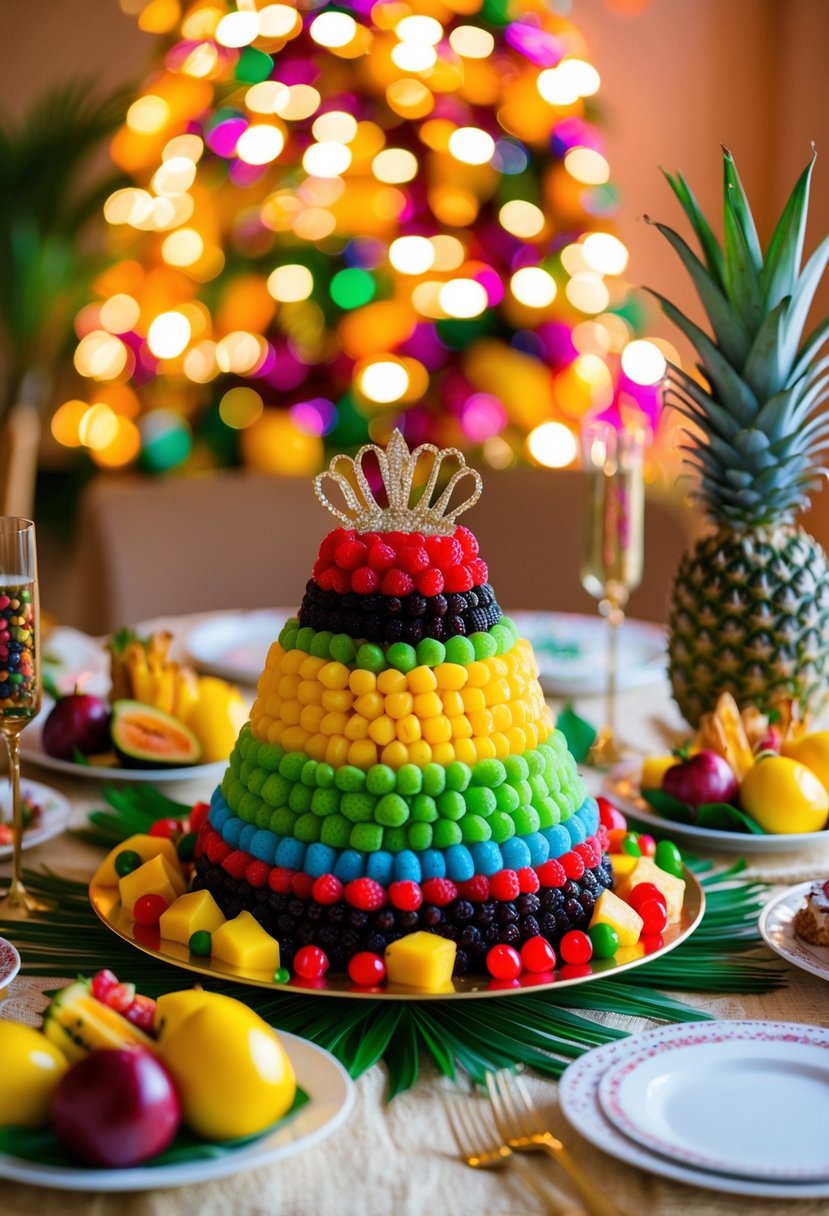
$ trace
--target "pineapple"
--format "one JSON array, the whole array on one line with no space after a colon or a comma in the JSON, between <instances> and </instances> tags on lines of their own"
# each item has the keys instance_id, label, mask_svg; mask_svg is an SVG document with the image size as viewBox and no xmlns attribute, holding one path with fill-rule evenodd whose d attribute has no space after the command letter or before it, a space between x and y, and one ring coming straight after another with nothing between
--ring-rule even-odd
<instances>
[{"instance_id":1,"label":"pineapple","mask_svg":"<svg viewBox=\"0 0 829 1216\"><path fill-rule=\"evenodd\" d=\"M665 174L700 243L702 260L673 229L657 223L692 278L707 315L714 339L657 292L662 309L696 347L704 384L673 365L669 370L667 402L693 424L681 449L698 482L695 495L713 527L682 559L675 577L669 623L669 668L674 696L683 715L693 727L724 691L732 693L740 707L794 698L804 710L818 711L825 702L829 677L829 571L822 547L795 522L827 470L821 466L829 444L829 418L823 406L829 383L829 360L820 356L829 335L829 317L802 341L808 311L829 255L829 236L824 239L801 270L813 155L793 191L763 255L747 200L730 153L724 149L724 239L721 247L682 175Z\"/></svg>"}]
</instances>

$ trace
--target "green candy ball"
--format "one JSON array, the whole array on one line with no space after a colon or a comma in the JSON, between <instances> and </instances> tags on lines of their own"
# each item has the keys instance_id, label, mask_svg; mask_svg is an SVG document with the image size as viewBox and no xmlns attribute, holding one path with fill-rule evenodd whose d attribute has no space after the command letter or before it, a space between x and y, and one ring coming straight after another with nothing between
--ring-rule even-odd
<instances>
[{"instance_id":1,"label":"green candy ball","mask_svg":"<svg viewBox=\"0 0 829 1216\"><path fill-rule=\"evenodd\" d=\"M497 642L488 632L475 632L469 635L468 641L472 644L475 660L482 660L493 657L497 654L498 647Z\"/></svg>"},{"instance_id":2,"label":"green candy ball","mask_svg":"<svg viewBox=\"0 0 829 1216\"><path fill-rule=\"evenodd\" d=\"M405 674L414 669L417 664L417 655L414 647L404 642L397 642L388 647L385 657L388 664L392 667Z\"/></svg>"},{"instance_id":3,"label":"green candy ball","mask_svg":"<svg viewBox=\"0 0 829 1216\"><path fill-rule=\"evenodd\" d=\"M381 647L372 643L363 643L356 652L356 667L378 673L385 669L386 665L385 655Z\"/></svg>"},{"instance_id":4,"label":"green candy ball","mask_svg":"<svg viewBox=\"0 0 829 1216\"><path fill-rule=\"evenodd\" d=\"M446 767L446 787L450 790L463 791L467 789L470 784L471 778L471 771L469 766L459 761L453 761Z\"/></svg>"},{"instance_id":5,"label":"green candy ball","mask_svg":"<svg viewBox=\"0 0 829 1216\"><path fill-rule=\"evenodd\" d=\"M423 784L422 771L419 767L413 764L405 764L398 770L396 780L396 793L406 796L412 796L420 793Z\"/></svg>"},{"instance_id":6,"label":"green candy ball","mask_svg":"<svg viewBox=\"0 0 829 1216\"><path fill-rule=\"evenodd\" d=\"M654 856L655 863L661 869L680 878L684 878L682 858L679 849L673 842L665 840L657 844Z\"/></svg>"},{"instance_id":7,"label":"green candy ball","mask_svg":"<svg viewBox=\"0 0 829 1216\"><path fill-rule=\"evenodd\" d=\"M445 645L445 654L447 662L463 665L467 665L474 661L476 656L472 642L466 637L458 635L448 639Z\"/></svg>"},{"instance_id":8,"label":"green candy ball","mask_svg":"<svg viewBox=\"0 0 829 1216\"><path fill-rule=\"evenodd\" d=\"M273 980L274 984L286 984L291 980L290 972L285 968L280 968L274 973Z\"/></svg>"},{"instance_id":9,"label":"green candy ball","mask_svg":"<svg viewBox=\"0 0 829 1216\"><path fill-rule=\"evenodd\" d=\"M336 634L332 636L329 648L329 654L332 659L345 664L350 664L354 659L357 652L357 648L352 638L346 634Z\"/></svg>"},{"instance_id":10,"label":"green candy ball","mask_svg":"<svg viewBox=\"0 0 829 1216\"><path fill-rule=\"evenodd\" d=\"M298 630L295 644L297 648L309 654L315 635L315 631L309 627L304 627Z\"/></svg>"},{"instance_id":11,"label":"green candy ball","mask_svg":"<svg viewBox=\"0 0 829 1216\"><path fill-rule=\"evenodd\" d=\"M443 663L446 658L446 648L443 643L435 639L427 638L417 643L416 652L418 664L433 667Z\"/></svg>"},{"instance_id":12,"label":"green candy ball","mask_svg":"<svg viewBox=\"0 0 829 1216\"><path fill-rule=\"evenodd\" d=\"M329 631L319 631L315 635L311 643L311 647L310 652L312 656L327 659L330 654L330 644L334 635Z\"/></svg>"},{"instance_id":13,"label":"green candy ball","mask_svg":"<svg viewBox=\"0 0 829 1216\"><path fill-rule=\"evenodd\" d=\"M612 958L617 953L619 946L619 939L617 931L610 925L605 923L600 923L591 927L587 932L593 947L593 957L601 959Z\"/></svg>"},{"instance_id":14,"label":"green candy ball","mask_svg":"<svg viewBox=\"0 0 829 1216\"><path fill-rule=\"evenodd\" d=\"M209 957L212 949L212 938L210 932L204 930L200 930L193 933L189 939L188 946L191 954L201 957Z\"/></svg>"},{"instance_id":15,"label":"green candy ball","mask_svg":"<svg viewBox=\"0 0 829 1216\"><path fill-rule=\"evenodd\" d=\"M131 850L123 850L116 855L114 862L114 866L116 873L119 877L124 877L131 873L143 864L143 860L138 852Z\"/></svg>"},{"instance_id":16,"label":"green candy ball","mask_svg":"<svg viewBox=\"0 0 829 1216\"><path fill-rule=\"evenodd\" d=\"M494 640L496 644L498 654L503 654L511 650L514 644L514 637L510 630L499 623L492 627L490 631L490 635Z\"/></svg>"},{"instance_id":17,"label":"green candy ball","mask_svg":"<svg viewBox=\"0 0 829 1216\"><path fill-rule=\"evenodd\" d=\"M394 792L396 783L396 774L388 765L378 764L372 766L368 771L366 781L366 788L369 793L382 796Z\"/></svg>"}]
</instances>

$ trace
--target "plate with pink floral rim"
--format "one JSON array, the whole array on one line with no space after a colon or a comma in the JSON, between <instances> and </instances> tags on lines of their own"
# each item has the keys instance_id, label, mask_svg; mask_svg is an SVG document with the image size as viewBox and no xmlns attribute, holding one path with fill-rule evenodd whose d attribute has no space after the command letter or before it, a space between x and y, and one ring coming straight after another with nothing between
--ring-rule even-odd
<instances>
[{"instance_id":1,"label":"plate with pink floral rim","mask_svg":"<svg viewBox=\"0 0 829 1216\"><path fill-rule=\"evenodd\" d=\"M805 881L782 892L765 905L759 918L759 931L766 944L786 961L825 980L829 980L829 947L814 945L798 937L795 932L794 925L795 916L804 905L807 894L817 884Z\"/></svg>"},{"instance_id":2,"label":"plate with pink floral rim","mask_svg":"<svg viewBox=\"0 0 829 1216\"><path fill-rule=\"evenodd\" d=\"M606 1116L599 1102L599 1087L604 1074L614 1065L626 1058L627 1054L645 1035L639 1035L621 1039L586 1053L567 1067L559 1083L559 1102L564 1117L577 1134L610 1156L628 1165L661 1177L721 1193L768 1198L829 1198L829 1184L822 1182L784 1182L751 1179L697 1169L651 1151L622 1133ZM657 1045L665 1035L667 1042L675 1031L689 1029L687 1024L680 1027L669 1025L645 1032ZM723 1026L747 1023L700 1023ZM776 1023L757 1023L766 1026L780 1025ZM794 1026L796 1032L804 1027Z\"/></svg>"},{"instance_id":3,"label":"plate with pink floral rim","mask_svg":"<svg viewBox=\"0 0 829 1216\"><path fill-rule=\"evenodd\" d=\"M35 846L57 835L67 827L72 813L71 804L64 795L50 787L24 777L21 781L21 791L24 813L24 826L22 846L24 850ZM10 857L13 851L12 819L10 786L7 778L3 776L0 780L0 860Z\"/></svg>"},{"instance_id":4,"label":"plate with pink floral rim","mask_svg":"<svg viewBox=\"0 0 829 1216\"><path fill-rule=\"evenodd\" d=\"M2 999L5 990L18 974L21 963L20 956L15 946L5 938L0 937L0 999Z\"/></svg>"},{"instance_id":5,"label":"plate with pink floral rim","mask_svg":"<svg viewBox=\"0 0 829 1216\"><path fill-rule=\"evenodd\" d=\"M794 1024L751 1021L678 1025L656 1042L646 1034L632 1038L626 1056L605 1072L599 1086L599 1102L606 1117L631 1139L654 1152L696 1169L776 1182L829 1182L829 1156L824 1133L829 1119L829 1029Z\"/></svg>"}]
</instances>

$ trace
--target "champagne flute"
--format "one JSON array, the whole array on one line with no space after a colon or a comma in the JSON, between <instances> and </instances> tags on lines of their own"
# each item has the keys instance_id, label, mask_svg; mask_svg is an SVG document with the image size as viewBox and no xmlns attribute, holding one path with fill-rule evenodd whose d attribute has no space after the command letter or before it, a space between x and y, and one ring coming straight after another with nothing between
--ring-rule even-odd
<instances>
[{"instance_id":1,"label":"champagne flute","mask_svg":"<svg viewBox=\"0 0 829 1216\"><path fill-rule=\"evenodd\" d=\"M599 610L607 623L607 658L606 719L590 752L589 761L595 764L614 764L625 754L616 737L616 701L618 670L618 634L625 617L625 609L630 593L641 583L643 564L643 525L644 503L643 466L646 432L643 428L618 430L608 422L595 420L586 423L582 432L583 463L587 476L588 513L586 554L581 569L581 582L586 591L599 600Z\"/></svg>"},{"instance_id":2,"label":"champagne flute","mask_svg":"<svg viewBox=\"0 0 829 1216\"><path fill-rule=\"evenodd\" d=\"M39 613L37 579L35 527L31 521L15 517L0 517L0 732L4 736L8 752L13 818L13 843L12 876L8 892L0 901L0 912L19 917L50 908L52 904L36 898L27 891L21 879L22 864L23 811L20 788L20 732L39 712L41 692L39 642Z\"/></svg>"}]
</instances>

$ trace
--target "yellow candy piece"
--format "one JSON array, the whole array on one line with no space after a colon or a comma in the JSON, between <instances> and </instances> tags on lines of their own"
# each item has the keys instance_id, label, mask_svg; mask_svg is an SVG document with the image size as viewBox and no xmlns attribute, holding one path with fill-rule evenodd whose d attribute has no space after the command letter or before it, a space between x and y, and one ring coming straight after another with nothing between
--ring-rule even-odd
<instances>
[{"instance_id":1,"label":"yellow candy piece","mask_svg":"<svg viewBox=\"0 0 829 1216\"><path fill-rule=\"evenodd\" d=\"M438 715L443 712L443 705L440 697L436 691L427 691L414 696L414 712L421 721Z\"/></svg>"},{"instance_id":2,"label":"yellow candy piece","mask_svg":"<svg viewBox=\"0 0 829 1216\"><path fill-rule=\"evenodd\" d=\"M267 972L271 977L280 965L279 943L269 935L248 911L243 911L234 918L226 921L212 933L211 957L243 972Z\"/></svg>"},{"instance_id":3,"label":"yellow candy piece","mask_svg":"<svg viewBox=\"0 0 829 1216\"><path fill-rule=\"evenodd\" d=\"M160 853L120 879L118 885L122 905L129 915L133 915L135 900L146 894L156 894L162 897L169 906L186 891L186 885L178 864L174 866Z\"/></svg>"},{"instance_id":4,"label":"yellow candy piece","mask_svg":"<svg viewBox=\"0 0 829 1216\"><path fill-rule=\"evenodd\" d=\"M474 764L478 758L474 742L471 738L462 738L454 741L455 754L455 758L462 763L470 765Z\"/></svg>"},{"instance_id":5,"label":"yellow candy piece","mask_svg":"<svg viewBox=\"0 0 829 1216\"><path fill-rule=\"evenodd\" d=\"M385 699L378 691L368 692L357 697L354 703L354 710L360 715L370 721L373 721L378 718L383 714L385 705Z\"/></svg>"},{"instance_id":6,"label":"yellow candy piece","mask_svg":"<svg viewBox=\"0 0 829 1216\"><path fill-rule=\"evenodd\" d=\"M375 692L377 687L377 678L374 672L362 669L352 670L349 677L349 687L355 696L361 696L365 694Z\"/></svg>"},{"instance_id":7,"label":"yellow candy piece","mask_svg":"<svg viewBox=\"0 0 829 1216\"><path fill-rule=\"evenodd\" d=\"M393 668L388 668L381 673L377 678L377 690L385 696L395 693L401 693L407 691L407 680L405 675L401 672Z\"/></svg>"},{"instance_id":8,"label":"yellow candy piece","mask_svg":"<svg viewBox=\"0 0 829 1216\"><path fill-rule=\"evenodd\" d=\"M158 924L161 937L187 945L192 934L198 931L214 932L226 919L210 893L204 889L187 893L181 896L163 912Z\"/></svg>"},{"instance_id":9,"label":"yellow candy piece","mask_svg":"<svg viewBox=\"0 0 829 1216\"><path fill-rule=\"evenodd\" d=\"M298 671L304 680L317 680L321 669L325 664L325 660L316 656L306 655Z\"/></svg>"},{"instance_id":10,"label":"yellow candy piece","mask_svg":"<svg viewBox=\"0 0 829 1216\"><path fill-rule=\"evenodd\" d=\"M495 758L502 759L509 755L509 744L505 735L500 731L494 731L490 738L493 745Z\"/></svg>"},{"instance_id":11,"label":"yellow candy piece","mask_svg":"<svg viewBox=\"0 0 829 1216\"><path fill-rule=\"evenodd\" d=\"M119 884L119 876L115 868L115 860L121 852L130 851L137 853L146 862L158 855L163 855L174 868L179 869L179 863L174 844L170 839L142 834L135 834L113 848L97 869L92 879L94 885L113 887Z\"/></svg>"},{"instance_id":12,"label":"yellow candy piece","mask_svg":"<svg viewBox=\"0 0 829 1216\"><path fill-rule=\"evenodd\" d=\"M445 690L441 692L440 697L442 704L442 712L450 717L454 717L463 713L463 702L461 694L458 690Z\"/></svg>"},{"instance_id":13,"label":"yellow candy piece","mask_svg":"<svg viewBox=\"0 0 829 1216\"><path fill-rule=\"evenodd\" d=\"M334 661L326 663L320 670L318 677L319 681L325 688L333 690L341 690L349 687L349 668L339 662Z\"/></svg>"},{"instance_id":14,"label":"yellow candy piece","mask_svg":"<svg viewBox=\"0 0 829 1216\"><path fill-rule=\"evenodd\" d=\"M473 733L473 729L469 719L463 714L449 718L453 740L471 738Z\"/></svg>"},{"instance_id":15,"label":"yellow candy piece","mask_svg":"<svg viewBox=\"0 0 829 1216\"><path fill-rule=\"evenodd\" d=\"M388 982L416 988L426 991L436 991L451 981L456 952L455 942L424 931L419 931L398 939L387 946L384 955Z\"/></svg>"},{"instance_id":16,"label":"yellow candy piece","mask_svg":"<svg viewBox=\"0 0 829 1216\"><path fill-rule=\"evenodd\" d=\"M282 739L282 743L287 750L294 751L303 751L311 734L307 729L299 725L287 725L283 732Z\"/></svg>"},{"instance_id":17,"label":"yellow candy piece","mask_svg":"<svg viewBox=\"0 0 829 1216\"><path fill-rule=\"evenodd\" d=\"M449 741L437 743L432 746L432 758L433 762L445 768L456 759L456 752L453 744Z\"/></svg>"},{"instance_id":18,"label":"yellow candy piece","mask_svg":"<svg viewBox=\"0 0 829 1216\"><path fill-rule=\"evenodd\" d=\"M409 745L409 762L418 766L422 767L429 763L433 760L433 750L429 743L421 739Z\"/></svg>"},{"instance_id":19,"label":"yellow candy piece","mask_svg":"<svg viewBox=\"0 0 829 1216\"><path fill-rule=\"evenodd\" d=\"M638 942L643 926L643 921L637 912L610 890L604 890L596 901L589 927L599 924L608 924L617 932L620 946L633 946Z\"/></svg>"},{"instance_id":20,"label":"yellow candy piece","mask_svg":"<svg viewBox=\"0 0 829 1216\"><path fill-rule=\"evenodd\" d=\"M342 712L349 712L352 708L354 701L354 694L347 688L339 690L326 690L322 696L322 706L327 710Z\"/></svg>"},{"instance_id":21,"label":"yellow candy piece","mask_svg":"<svg viewBox=\"0 0 829 1216\"><path fill-rule=\"evenodd\" d=\"M324 714L319 725L319 731L326 736L343 735L348 722L348 715L343 712L332 711Z\"/></svg>"},{"instance_id":22,"label":"yellow candy piece","mask_svg":"<svg viewBox=\"0 0 829 1216\"><path fill-rule=\"evenodd\" d=\"M298 675L283 675L279 681L277 688L278 696L284 699L292 698L298 696L299 687L302 682Z\"/></svg>"},{"instance_id":23,"label":"yellow candy piece","mask_svg":"<svg viewBox=\"0 0 829 1216\"><path fill-rule=\"evenodd\" d=\"M409 754L408 749L405 743L396 740L384 747L381 753L381 762L396 770L409 761Z\"/></svg>"},{"instance_id":24,"label":"yellow candy piece","mask_svg":"<svg viewBox=\"0 0 829 1216\"><path fill-rule=\"evenodd\" d=\"M413 714L409 714L399 720L397 724L397 735L399 740L407 745L415 742L421 738L421 724L419 718Z\"/></svg>"},{"instance_id":25,"label":"yellow candy piece","mask_svg":"<svg viewBox=\"0 0 829 1216\"><path fill-rule=\"evenodd\" d=\"M429 719L422 723L422 733L427 742L433 745L443 743L447 743L451 740L452 734L451 724L448 717L440 715Z\"/></svg>"},{"instance_id":26,"label":"yellow candy piece","mask_svg":"<svg viewBox=\"0 0 829 1216\"><path fill-rule=\"evenodd\" d=\"M334 735L329 738L326 746L325 755L325 761L335 768L339 768L346 763L351 744L343 735Z\"/></svg>"},{"instance_id":27,"label":"yellow candy piece","mask_svg":"<svg viewBox=\"0 0 829 1216\"><path fill-rule=\"evenodd\" d=\"M313 734L320 732L324 734L334 732L326 732L322 724L328 716L323 706L319 705L307 705L302 708L299 720L299 724L304 728Z\"/></svg>"},{"instance_id":28,"label":"yellow candy piece","mask_svg":"<svg viewBox=\"0 0 829 1216\"><path fill-rule=\"evenodd\" d=\"M491 759L496 757L497 754L494 742L491 736L487 736L477 737L472 740L475 750L477 760Z\"/></svg>"},{"instance_id":29,"label":"yellow candy piece","mask_svg":"<svg viewBox=\"0 0 829 1216\"><path fill-rule=\"evenodd\" d=\"M378 753L376 744L368 739L361 739L350 743L346 762L357 767L366 770L378 761Z\"/></svg>"},{"instance_id":30,"label":"yellow candy piece","mask_svg":"<svg viewBox=\"0 0 829 1216\"><path fill-rule=\"evenodd\" d=\"M320 705L322 702L323 688L318 681L310 680L301 680L296 691L296 697L302 705Z\"/></svg>"},{"instance_id":31,"label":"yellow candy piece","mask_svg":"<svg viewBox=\"0 0 829 1216\"><path fill-rule=\"evenodd\" d=\"M432 669L425 666L421 666L415 668L408 673L407 681L409 690L413 695L422 694L426 694L434 691L437 687L437 680Z\"/></svg>"},{"instance_id":32,"label":"yellow candy piece","mask_svg":"<svg viewBox=\"0 0 829 1216\"><path fill-rule=\"evenodd\" d=\"M618 891L620 883L635 869L636 865L640 858L627 853L614 853L609 855L611 864L613 878L614 888Z\"/></svg>"},{"instance_id":33,"label":"yellow candy piece","mask_svg":"<svg viewBox=\"0 0 829 1216\"><path fill-rule=\"evenodd\" d=\"M410 692L405 691L387 695L385 701L385 712L393 719L398 720L403 718L412 713L414 705L414 698Z\"/></svg>"},{"instance_id":34,"label":"yellow candy piece","mask_svg":"<svg viewBox=\"0 0 829 1216\"><path fill-rule=\"evenodd\" d=\"M369 730L369 723L368 719L355 713L350 716L346 725L344 732L345 737L351 740L358 740L368 738Z\"/></svg>"},{"instance_id":35,"label":"yellow candy piece","mask_svg":"<svg viewBox=\"0 0 829 1216\"><path fill-rule=\"evenodd\" d=\"M459 690L466 685L468 677L467 668L460 664L450 663L443 663L436 666L434 670L438 688L444 690Z\"/></svg>"},{"instance_id":36,"label":"yellow candy piece","mask_svg":"<svg viewBox=\"0 0 829 1216\"><path fill-rule=\"evenodd\" d=\"M470 714L483 711L486 707L484 692L481 687L470 686L461 691L461 699L465 713Z\"/></svg>"},{"instance_id":37,"label":"yellow candy piece","mask_svg":"<svg viewBox=\"0 0 829 1216\"><path fill-rule=\"evenodd\" d=\"M369 730L369 737L380 746L384 746L396 738L396 727L394 722L390 717L383 715L370 723Z\"/></svg>"},{"instance_id":38,"label":"yellow candy piece","mask_svg":"<svg viewBox=\"0 0 829 1216\"><path fill-rule=\"evenodd\" d=\"M282 659L281 670L284 675L298 675L307 656L306 653L300 650L293 650L286 653Z\"/></svg>"},{"instance_id":39,"label":"yellow candy piece","mask_svg":"<svg viewBox=\"0 0 829 1216\"><path fill-rule=\"evenodd\" d=\"M290 726L295 725L300 721L303 707L298 699L282 702L279 711L280 720L286 725Z\"/></svg>"},{"instance_id":40,"label":"yellow candy piece","mask_svg":"<svg viewBox=\"0 0 829 1216\"><path fill-rule=\"evenodd\" d=\"M309 757L318 761L324 760L329 740L320 733L312 736L306 744L306 751Z\"/></svg>"},{"instance_id":41,"label":"yellow candy piece","mask_svg":"<svg viewBox=\"0 0 829 1216\"><path fill-rule=\"evenodd\" d=\"M483 688L489 681L491 677L491 671L487 661L481 660L477 660L467 666L467 674L468 686L476 688Z\"/></svg>"},{"instance_id":42,"label":"yellow candy piece","mask_svg":"<svg viewBox=\"0 0 829 1216\"><path fill-rule=\"evenodd\" d=\"M269 648L266 660L266 669L278 668L283 663L286 653L282 648L278 641L274 641Z\"/></svg>"}]
</instances>

